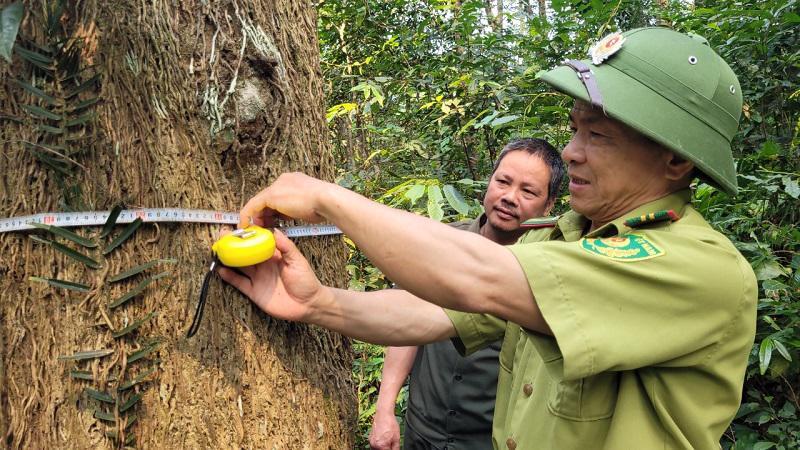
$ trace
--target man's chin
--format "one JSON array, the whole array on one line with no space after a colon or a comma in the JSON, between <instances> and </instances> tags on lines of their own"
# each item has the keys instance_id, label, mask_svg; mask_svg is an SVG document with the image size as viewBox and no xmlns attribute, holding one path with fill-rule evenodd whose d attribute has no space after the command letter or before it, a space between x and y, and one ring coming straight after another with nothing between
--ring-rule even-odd
<instances>
[{"instance_id":1,"label":"man's chin","mask_svg":"<svg viewBox=\"0 0 800 450\"><path fill-rule=\"evenodd\" d=\"M495 217L494 217L489 220L489 224L498 231L505 232L511 232L516 230L520 227L520 222L516 219L505 220Z\"/></svg>"}]
</instances>

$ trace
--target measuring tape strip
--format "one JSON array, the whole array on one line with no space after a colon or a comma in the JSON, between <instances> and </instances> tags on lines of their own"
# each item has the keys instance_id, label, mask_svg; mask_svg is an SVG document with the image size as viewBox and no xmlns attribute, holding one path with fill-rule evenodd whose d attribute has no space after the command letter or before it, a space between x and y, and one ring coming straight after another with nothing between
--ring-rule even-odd
<instances>
[{"instance_id":1,"label":"measuring tape strip","mask_svg":"<svg viewBox=\"0 0 800 450\"><path fill-rule=\"evenodd\" d=\"M144 222L180 222L226 224L236 225L239 221L239 213L177 208L144 208L140 209L123 210L119 215L116 223L130 223L139 217ZM108 218L110 211L91 211L86 212L46 213L0 219L0 233L34 229L31 223L38 223L63 227L89 226L104 225ZM343 232L333 225L313 225L309 226L297 226L278 228L289 237L299 237L341 234Z\"/></svg>"}]
</instances>

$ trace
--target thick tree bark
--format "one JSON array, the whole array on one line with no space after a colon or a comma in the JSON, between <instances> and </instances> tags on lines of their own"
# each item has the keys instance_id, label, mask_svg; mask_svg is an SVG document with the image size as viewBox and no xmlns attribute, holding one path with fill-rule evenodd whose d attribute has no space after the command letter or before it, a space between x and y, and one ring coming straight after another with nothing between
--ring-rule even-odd
<instances>
[{"instance_id":1,"label":"thick tree bark","mask_svg":"<svg viewBox=\"0 0 800 450\"><path fill-rule=\"evenodd\" d=\"M94 271L28 238L28 233L0 233L0 446L11 448L116 448L131 434L140 448L351 448L356 404L350 378L351 349L346 339L316 328L269 319L228 286L212 279L203 325L195 338L185 339L218 226L191 224L144 225L117 251L99 259L103 268ZM107 210L120 201L134 207L173 207L234 210L283 171L297 170L332 180L334 159L328 149L315 14L308 2L296 0L160 0L143 2L92 0L69 3L54 25L80 49L82 65L100 78L89 90L50 106L11 80L16 79L56 93L76 87L74 80L49 81L16 54L13 65L0 65L0 137L4 150L0 163L0 218L60 209L59 200L81 208ZM25 104L66 111L95 96L101 101L92 107L96 117L50 139L32 126L39 120L26 113ZM338 237L303 239L301 247L327 284L344 286L346 250ZM176 258L179 263L163 267L171 276L151 283L139 297L112 311L106 305L135 286L137 280L109 284L109 276L156 258ZM18 43L33 50L54 40L45 32L46 0L25 2L26 15ZM58 175L21 142L66 144L53 147L79 165L55 162L71 176ZM77 293L27 281L33 275L90 283L91 292ZM89 398L86 388L104 391L123 402L138 394L143 397L129 410ZM111 356L80 362L60 361L56 357L90 349L113 349ZM154 311L158 314L133 333L115 340L111 333ZM131 355L158 338L162 344L148 356L130 364ZM121 392L122 383L152 370L140 384ZM111 411L117 422L94 418L94 410ZM71 370L84 370L92 380L70 378ZM80 187L80 195L65 195L72 183ZM94 237L99 230L84 227L77 232ZM128 428L122 426L135 415L139 419Z\"/></svg>"}]
</instances>

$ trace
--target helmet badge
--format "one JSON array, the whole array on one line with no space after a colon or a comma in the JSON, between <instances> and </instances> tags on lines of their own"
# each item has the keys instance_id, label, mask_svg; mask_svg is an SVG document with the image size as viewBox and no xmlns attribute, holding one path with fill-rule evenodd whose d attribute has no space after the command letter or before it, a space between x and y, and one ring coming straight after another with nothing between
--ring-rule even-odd
<instances>
[{"instance_id":1,"label":"helmet badge","mask_svg":"<svg viewBox=\"0 0 800 450\"><path fill-rule=\"evenodd\" d=\"M592 46L588 52L594 65L600 65L607 59L621 49L622 46L625 41L625 37L619 32L615 32L606 36Z\"/></svg>"}]
</instances>

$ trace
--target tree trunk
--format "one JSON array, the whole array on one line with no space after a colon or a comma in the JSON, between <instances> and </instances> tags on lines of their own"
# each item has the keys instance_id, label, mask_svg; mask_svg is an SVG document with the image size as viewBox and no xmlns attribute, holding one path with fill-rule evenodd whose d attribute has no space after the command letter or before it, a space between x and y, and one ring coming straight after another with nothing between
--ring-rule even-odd
<instances>
[{"instance_id":1,"label":"tree trunk","mask_svg":"<svg viewBox=\"0 0 800 450\"><path fill-rule=\"evenodd\" d=\"M70 1L61 12L47 9L54 1L27 0L18 45L57 61L55 70L36 69L16 52L12 65L0 65L0 135L4 150L0 162L0 218L69 208L107 210L121 201L130 207L170 207L234 210L283 171L298 170L329 180L334 176L334 163L327 142L315 14L308 2L296 0L200 0L128 2L113 0ZM203 323L196 337L186 338L218 226L195 224L144 224L118 249L102 257L99 251L82 249L103 264L95 271L27 237L32 233L0 233L0 446L8 448L122 448L126 442L141 448L264 448L269 449L352 448L356 404L350 374L352 355L347 339L317 328L270 319L218 279L212 279ZM298 241L324 283L344 287L346 249L338 236ZM110 276L159 257L178 260L152 270L170 272L127 303L111 310L107 305L142 282L142 277L111 284ZM83 294L28 281L31 275L76 281L92 286ZM113 349L109 356L78 361L59 361L58 356L94 349ZM117 339L111 335L151 313L158 313L136 330ZM101 242L99 227L75 229ZM100 401L88 388L107 394L113 402ZM37 107L57 112L56 119L43 117ZM136 362L136 350L156 349ZM25 87L32 84L55 101Z\"/></svg>"}]
</instances>

